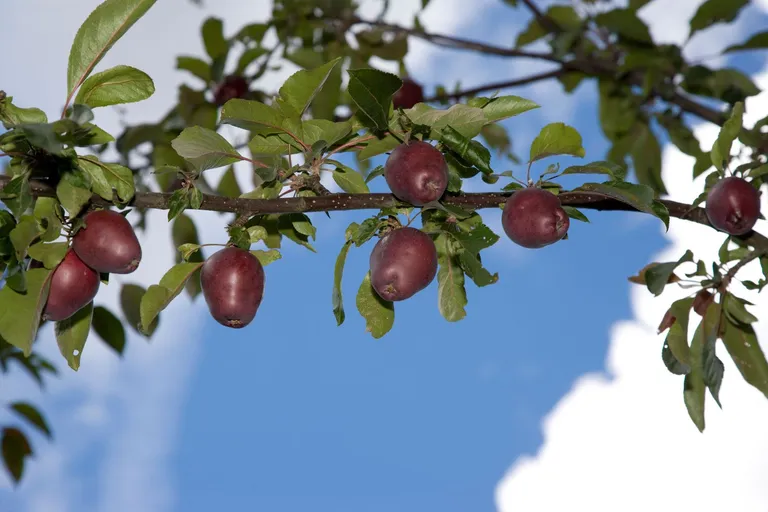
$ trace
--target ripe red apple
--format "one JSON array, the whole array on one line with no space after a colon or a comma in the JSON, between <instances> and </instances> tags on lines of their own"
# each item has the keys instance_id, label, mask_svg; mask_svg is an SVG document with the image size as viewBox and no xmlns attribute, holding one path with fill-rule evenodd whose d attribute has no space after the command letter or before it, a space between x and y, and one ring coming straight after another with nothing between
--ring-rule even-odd
<instances>
[{"instance_id":1,"label":"ripe red apple","mask_svg":"<svg viewBox=\"0 0 768 512\"><path fill-rule=\"evenodd\" d=\"M200 277L202 290L211 314L216 321L225 326L235 328L241 328L247 326L254 318L262 300L265 281L264 269L258 259L248 251L235 247L226 247L208 258L202 267Z\"/></svg>"},{"instance_id":2,"label":"ripe red apple","mask_svg":"<svg viewBox=\"0 0 768 512\"><path fill-rule=\"evenodd\" d=\"M435 245L429 235L417 229L409 227L403 227L387 233L375 246L370 256L371 283L373 288L380 297L389 301L401 301L409 298L429 285L436 276L438 263Z\"/></svg>"},{"instance_id":3,"label":"ripe red apple","mask_svg":"<svg viewBox=\"0 0 768 512\"><path fill-rule=\"evenodd\" d=\"M141 262L142 250L133 228L123 215L111 210L97 210L84 215L85 227L79 230L74 237L72 247L82 261L98 272L125 274L135 271Z\"/></svg>"},{"instance_id":4,"label":"ripe red apple","mask_svg":"<svg viewBox=\"0 0 768 512\"><path fill-rule=\"evenodd\" d=\"M60 321L70 317L93 300L97 294L100 284L100 275L81 260L74 251L70 249L61 262L53 271L51 278L49 295L43 311L43 320Z\"/></svg>"},{"instance_id":5,"label":"ripe red apple","mask_svg":"<svg viewBox=\"0 0 768 512\"><path fill-rule=\"evenodd\" d=\"M249 87L247 80L243 77L238 75L231 75L224 78L224 79L217 87L214 92L214 101L217 106L222 106L231 99L242 98L247 94Z\"/></svg>"},{"instance_id":6,"label":"ripe red apple","mask_svg":"<svg viewBox=\"0 0 768 512\"><path fill-rule=\"evenodd\" d=\"M446 190L448 183L448 167L444 157L435 147L426 142L414 140L400 145L393 150L385 163L385 179L391 191L398 199L416 206L421 206L440 199Z\"/></svg>"},{"instance_id":7,"label":"ripe red apple","mask_svg":"<svg viewBox=\"0 0 768 512\"><path fill-rule=\"evenodd\" d=\"M543 189L531 187L517 191L507 200L502 215L502 225L508 237L518 245L528 248L540 248L554 243L562 239L567 233L571 221L561 206L559 198L555 195Z\"/></svg>"},{"instance_id":8,"label":"ripe red apple","mask_svg":"<svg viewBox=\"0 0 768 512\"><path fill-rule=\"evenodd\" d=\"M411 108L418 103L423 102L424 98L423 88L420 84L409 78L404 78L402 81L403 83L401 87L393 96L392 100L395 108L400 108L407 109Z\"/></svg>"},{"instance_id":9,"label":"ripe red apple","mask_svg":"<svg viewBox=\"0 0 768 512\"><path fill-rule=\"evenodd\" d=\"M734 177L729 177L721 180L709 191L706 201L706 215L714 228L732 235L742 235L748 233L754 226L760 215L760 195L757 189L742 178Z\"/></svg>"}]
</instances>

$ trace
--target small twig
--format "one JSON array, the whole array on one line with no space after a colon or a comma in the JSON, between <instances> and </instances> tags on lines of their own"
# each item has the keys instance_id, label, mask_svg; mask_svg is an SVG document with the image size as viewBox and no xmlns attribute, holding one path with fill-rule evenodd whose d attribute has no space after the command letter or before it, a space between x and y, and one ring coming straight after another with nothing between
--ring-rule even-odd
<instances>
[{"instance_id":1,"label":"small twig","mask_svg":"<svg viewBox=\"0 0 768 512\"><path fill-rule=\"evenodd\" d=\"M231 227L242 227L247 223L250 218L250 214L238 214L234 221L228 225Z\"/></svg>"},{"instance_id":2,"label":"small twig","mask_svg":"<svg viewBox=\"0 0 768 512\"><path fill-rule=\"evenodd\" d=\"M347 149L352 148L358 144L377 138L375 135L368 135L350 141L340 146L334 150L325 155L324 160L339 152L341 152Z\"/></svg>"},{"instance_id":3,"label":"small twig","mask_svg":"<svg viewBox=\"0 0 768 512\"><path fill-rule=\"evenodd\" d=\"M735 265L723 276L722 281L722 287L726 289L728 285L738 272L740 270L745 266L754 260L759 258L767 254L766 249L761 249L759 250L755 250L751 252L743 258Z\"/></svg>"}]
</instances>

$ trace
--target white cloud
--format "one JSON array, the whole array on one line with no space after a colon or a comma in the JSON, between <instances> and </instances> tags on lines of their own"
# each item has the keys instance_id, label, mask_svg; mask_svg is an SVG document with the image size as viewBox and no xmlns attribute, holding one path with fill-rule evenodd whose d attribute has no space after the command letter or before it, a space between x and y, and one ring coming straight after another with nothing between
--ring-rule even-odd
<instances>
[{"instance_id":1,"label":"white cloud","mask_svg":"<svg viewBox=\"0 0 768 512\"><path fill-rule=\"evenodd\" d=\"M520 510L531 512L573 508L593 511L698 510L703 512L721 510L764 511L768 496L765 482L768 477L768 438L764 426L768 420L768 403L763 395L744 382L725 350L720 345L717 350L726 367L721 397L724 409L720 411L712 399L707 397L706 430L700 435L690 420L682 400L682 378L668 374L659 357L664 336L655 334L657 324L672 301L687 295L685 291L671 291L656 299L643 287L632 285L630 292L634 320L617 323L612 329L605 373L588 374L580 378L543 421L543 444L535 455L518 458L496 488L496 504L501 512ZM671 244L653 258L654 262L675 260L689 247L699 259L714 260L724 236L702 226L676 220L666 236ZM681 201L692 201L703 188L702 179L690 182L691 158L668 146L664 152L664 177L672 198ZM768 92L747 101L747 126L763 116L768 104ZM756 303L755 312L768 308L768 297L748 292L737 284L734 292ZM708 150L717 134L716 126L702 126L695 130ZM755 325L764 350L768 350L768 326L763 321ZM755 279L762 274L755 262L739 273L740 278ZM654 22L662 17L673 26L678 16L655 14ZM755 78L761 88L768 86L768 73ZM756 230L765 233L768 223L760 220ZM764 194L763 209L768 205Z\"/></svg>"}]
</instances>

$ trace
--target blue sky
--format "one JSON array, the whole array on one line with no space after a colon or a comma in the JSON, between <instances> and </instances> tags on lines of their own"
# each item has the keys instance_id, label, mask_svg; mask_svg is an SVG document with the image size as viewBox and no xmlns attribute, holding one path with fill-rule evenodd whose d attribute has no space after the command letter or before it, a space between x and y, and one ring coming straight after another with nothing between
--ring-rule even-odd
<instances>
[{"instance_id":1,"label":"blue sky","mask_svg":"<svg viewBox=\"0 0 768 512\"><path fill-rule=\"evenodd\" d=\"M40 453L18 491L0 488L0 511L104 511L191 512L243 508L288 512L310 509L320 512L512 510L496 493L501 479L520 456L535 457L545 445L546 419L588 375L604 374L607 359L615 374L616 327L632 321L639 325L657 323L656 310L642 309L626 279L671 244L657 221L634 214L586 212L592 224L572 223L569 240L535 251L518 248L504 237L484 257L485 266L501 275L498 283L480 290L469 283L468 317L454 325L443 320L437 309L436 283L396 308L395 328L380 341L369 337L353 302L373 245L352 249L344 274L346 324L337 328L331 309L332 269L348 223L365 217L360 213L313 214L318 231L317 255L286 241L282 260L267 267L265 298L254 322L246 330L229 330L209 319L201 296L193 306L183 297L164 314L160 330L150 343L133 336L120 363L94 339L88 342L79 374L69 372L43 396L19 380L12 382L11 395L43 400L57 436L53 447L35 438ZM543 108L508 121L515 152L524 156L533 137L550 121L567 121L582 132L588 160L603 158L606 147L596 123L594 85L585 83L572 98L563 95L559 86L533 86L510 91L543 104ZM540 68L467 54L429 51L416 43L410 72L429 86L461 80L464 86L529 74ZM486 0L462 23L455 13L453 0L434 0L423 19L430 29L502 44L510 44L523 13ZM164 69L155 98L134 119L154 119L151 107L166 106L181 75L168 73L176 50L160 57L140 52L160 35L141 32L117 45L108 65L125 62L149 71ZM143 238L147 266L123 282L155 283L171 263L171 249L162 232ZM171 46L189 54L198 51L197 26L206 13L177 0L156 9L178 9L185 20ZM37 102L36 93L62 90L66 51L33 49L43 60L54 54L55 87L23 89L25 78L11 78L7 91L27 103ZM55 22L64 12L44 14L34 31L50 26L49 45L67 47L80 19L73 17L71 28ZM195 215L205 242L221 242L223 221L214 214ZM226 5L208 11L240 21L247 1L227 0ZM767 18L755 7L739 23L744 35L764 26ZM655 421L688 422L680 396L674 395L672 410ZM11 0L10 19L23 14L47 2ZM753 56L733 62L752 74L759 71L765 61ZM563 478L536 472L536 485L565 486ZM0 35L0 45L31 29L20 23ZM715 49L742 38L715 31ZM163 13L154 12L141 22L156 28L162 26ZM499 211L486 211L487 222L499 231ZM712 42L703 41L690 50L707 56ZM657 357L636 371L657 372L660 362ZM675 38L668 19L657 17L664 33ZM665 380L665 391L678 392L681 382ZM114 304L115 289L104 293L104 304ZM82 20L93 7L76 6ZM679 2L684 14L698 2ZM597 477L600 469L585 467L583 473ZM46 100L52 113L60 100ZM656 353L662 339L650 337ZM507 169L508 162L493 162L497 169Z\"/></svg>"}]
</instances>

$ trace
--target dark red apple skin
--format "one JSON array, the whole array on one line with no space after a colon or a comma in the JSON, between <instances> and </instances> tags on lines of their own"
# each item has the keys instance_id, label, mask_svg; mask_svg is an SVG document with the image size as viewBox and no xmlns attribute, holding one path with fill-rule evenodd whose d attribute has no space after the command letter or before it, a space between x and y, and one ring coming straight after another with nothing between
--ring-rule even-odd
<instances>
[{"instance_id":1,"label":"dark red apple skin","mask_svg":"<svg viewBox=\"0 0 768 512\"><path fill-rule=\"evenodd\" d=\"M424 98L423 87L412 79L408 78L404 78L402 87L394 94L392 99L394 108L398 108L407 109L411 108L418 103L423 102Z\"/></svg>"},{"instance_id":2,"label":"dark red apple skin","mask_svg":"<svg viewBox=\"0 0 768 512\"><path fill-rule=\"evenodd\" d=\"M371 284L378 295L386 301L401 301L411 297L428 286L436 276L438 262L435 244L427 234L417 229L408 227L393 230L381 238L374 248L370 256Z\"/></svg>"},{"instance_id":3,"label":"dark red apple skin","mask_svg":"<svg viewBox=\"0 0 768 512\"><path fill-rule=\"evenodd\" d=\"M237 75L229 75L219 84L214 93L214 103L218 106L222 106L231 99L242 98L246 96L249 89L249 85L247 81L244 77Z\"/></svg>"},{"instance_id":4,"label":"dark red apple skin","mask_svg":"<svg viewBox=\"0 0 768 512\"><path fill-rule=\"evenodd\" d=\"M200 276L202 290L211 315L216 321L225 326L233 328L242 328L248 325L254 318L262 300L265 282L265 274L262 266L258 259L248 251L234 247L227 247L212 255L203 265Z\"/></svg>"},{"instance_id":5,"label":"dark red apple skin","mask_svg":"<svg viewBox=\"0 0 768 512\"><path fill-rule=\"evenodd\" d=\"M398 199L416 206L421 206L439 199L443 196L448 184L448 167L444 157L435 147L426 142L414 140L406 144L401 144L392 151L385 163L385 179L391 191Z\"/></svg>"},{"instance_id":6,"label":"dark red apple skin","mask_svg":"<svg viewBox=\"0 0 768 512\"><path fill-rule=\"evenodd\" d=\"M93 300L97 294L100 284L100 275L81 260L74 251L70 249L62 261L53 271L51 278L49 295L43 311L43 320L60 321L69 318ZM34 264L36 269L39 264Z\"/></svg>"},{"instance_id":7,"label":"dark red apple skin","mask_svg":"<svg viewBox=\"0 0 768 512\"><path fill-rule=\"evenodd\" d=\"M98 210L87 213L84 218L85 222L85 228L79 230L73 238L73 249L82 261L98 272L121 274L129 274L137 269L142 259L142 250L133 228L123 215L111 210Z\"/></svg>"},{"instance_id":8,"label":"dark red apple skin","mask_svg":"<svg viewBox=\"0 0 768 512\"><path fill-rule=\"evenodd\" d=\"M562 239L567 233L571 221L561 206L560 200L552 193L542 189L533 187L517 191L506 202L502 215L502 225L508 237L517 244L526 248L540 248L554 243Z\"/></svg>"},{"instance_id":9,"label":"dark red apple skin","mask_svg":"<svg viewBox=\"0 0 768 512\"><path fill-rule=\"evenodd\" d=\"M731 235L743 235L752 230L760 215L760 196L759 191L746 181L737 177L729 177L721 180L709 191L706 201L706 214L713 227Z\"/></svg>"}]
</instances>

